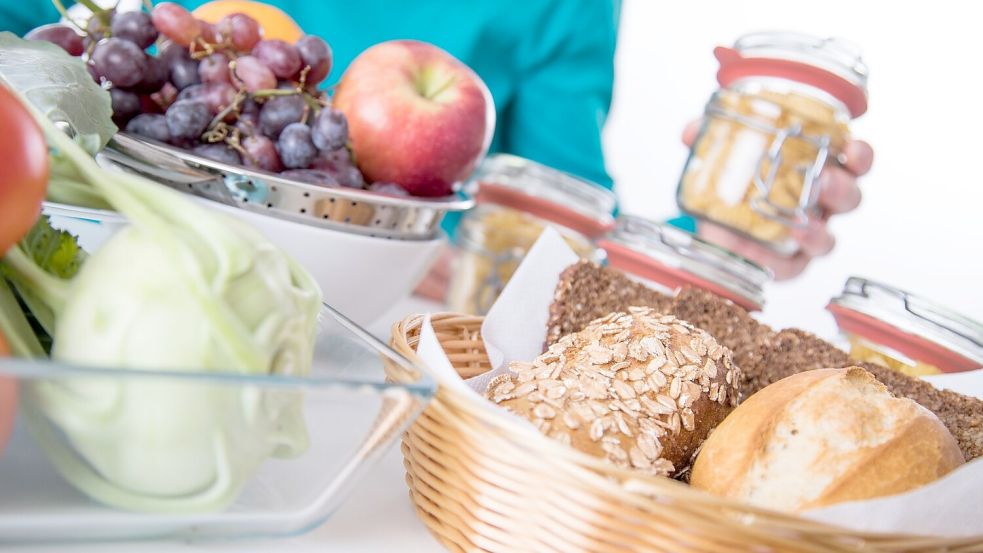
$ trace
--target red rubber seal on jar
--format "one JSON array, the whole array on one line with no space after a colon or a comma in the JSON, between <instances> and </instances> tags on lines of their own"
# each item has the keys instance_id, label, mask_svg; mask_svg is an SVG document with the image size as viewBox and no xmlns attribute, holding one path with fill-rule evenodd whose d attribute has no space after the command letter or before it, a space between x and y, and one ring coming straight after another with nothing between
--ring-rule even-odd
<instances>
[{"instance_id":1,"label":"red rubber seal on jar","mask_svg":"<svg viewBox=\"0 0 983 553\"><path fill-rule=\"evenodd\" d=\"M622 271L660 284L675 291L685 286L691 286L706 290L731 301L749 311L759 311L763 306L718 284L681 269L666 265L647 255L626 246L601 239L598 244L607 254L608 264L612 267Z\"/></svg>"},{"instance_id":2,"label":"red rubber seal on jar","mask_svg":"<svg viewBox=\"0 0 983 553\"><path fill-rule=\"evenodd\" d=\"M488 182L481 182L476 197L476 203L491 203L518 210L577 231L591 239L595 239L611 231L615 224L613 218L608 222L601 222L596 219L551 201L524 193L512 187L500 185Z\"/></svg>"},{"instance_id":3,"label":"red rubber seal on jar","mask_svg":"<svg viewBox=\"0 0 983 553\"><path fill-rule=\"evenodd\" d=\"M865 91L857 85L827 70L805 63L781 59L753 57L744 57L737 50L727 47L718 47L713 51L720 64L717 76L719 85L726 87L743 78L753 76L782 78L812 86L828 93L845 105L854 119L866 112L868 105Z\"/></svg>"},{"instance_id":4,"label":"red rubber seal on jar","mask_svg":"<svg viewBox=\"0 0 983 553\"><path fill-rule=\"evenodd\" d=\"M905 332L881 320L843 306L831 303L826 307L831 313L842 331L856 335L869 341L886 347L901 353L910 358L936 367L945 372L962 372L980 368L979 364L936 343L914 334Z\"/></svg>"}]
</instances>

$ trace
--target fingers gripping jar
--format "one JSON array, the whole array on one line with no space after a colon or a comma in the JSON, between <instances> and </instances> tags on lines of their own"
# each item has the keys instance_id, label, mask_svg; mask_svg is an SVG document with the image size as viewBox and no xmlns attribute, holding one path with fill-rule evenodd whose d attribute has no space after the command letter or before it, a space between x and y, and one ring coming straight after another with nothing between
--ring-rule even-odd
<instances>
[{"instance_id":1,"label":"fingers gripping jar","mask_svg":"<svg viewBox=\"0 0 983 553\"><path fill-rule=\"evenodd\" d=\"M616 202L613 192L600 186L529 160L511 155L499 154L487 158L479 168L471 184L478 187L475 194L477 206L462 218L455 240L459 250L449 288L448 305L453 311L484 315L497 298L525 255L548 224L555 228L581 258L599 260L593 241L614 227L613 213Z\"/></svg>"},{"instance_id":2,"label":"fingers gripping jar","mask_svg":"<svg viewBox=\"0 0 983 553\"><path fill-rule=\"evenodd\" d=\"M721 86L707 104L703 125L694 142L677 190L677 202L682 210L702 220L730 228L787 256L796 252L798 246L792 238L792 229L808 227L809 221L823 216L818 206L820 171L829 163L837 163L849 136L849 122L867 111L867 70L856 48L837 39L822 39L802 34L769 32L744 35L731 48L719 47L714 52L721 66L716 77Z\"/></svg>"},{"instance_id":3,"label":"fingers gripping jar","mask_svg":"<svg viewBox=\"0 0 983 553\"><path fill-rule=\"evenodd\" d=\"M877 363L913 376L972 370L983 367L983 324L977 322L924 298L879 282L859 277L849 277L841 294L831 300L827 308L832 314L841 332L848 342L851 357L860 361Z\"/></svg>"}]
</instances>

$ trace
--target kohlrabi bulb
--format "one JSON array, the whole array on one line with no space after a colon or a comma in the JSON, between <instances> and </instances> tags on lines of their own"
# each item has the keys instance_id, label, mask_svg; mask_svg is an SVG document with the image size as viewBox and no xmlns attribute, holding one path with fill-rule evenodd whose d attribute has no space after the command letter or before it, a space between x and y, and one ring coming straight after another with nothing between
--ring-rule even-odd
<instances>
[{"instance_id":1,"label":"kohlrabi bulb","mask_svg":"<svg viewBox=\"0 0 983 553\"><path fill-rule=\"evenodd\" d=\"M246 224L190 206L199 213L197 235L179 227L172 228L178 239L162 239L158 228L134 223L117 233L85 262L57 320L52 356L59 361L96 367L232 373L303 375L310 370L321 295L311 276ZM306 450L307 442L301 393L289 390L266 390L253 386L215 384L158 379L108 378L47 381L34 387L33 394L46 418L62 432L80 459L61 469L74 484L100 501L122 508L153 511L209 510L226 506L260 464L270 456L295 456Z\"/></svg>"}]
</instances>

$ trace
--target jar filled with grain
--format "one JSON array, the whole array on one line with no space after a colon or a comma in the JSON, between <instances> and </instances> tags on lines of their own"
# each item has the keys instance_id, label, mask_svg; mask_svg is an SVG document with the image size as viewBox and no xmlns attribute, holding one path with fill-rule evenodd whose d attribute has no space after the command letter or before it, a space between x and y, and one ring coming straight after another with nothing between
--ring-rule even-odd
<instances>
[{"instance_id":1,"label":"jar filled with grain","mask_svg":"<svg viewBox=\"0 0 983 553\"><path fill-rule=\"evenodd\" d=\"M458 249L447 299L452 311L484 315L494 302L524 257L546 226L554 227L577 254L586 259L600 260L592 242L613 228L616 199L613 192L593 183L518 156L500 154L488 157L478 169L471 183L477 206L462 218L455 240Z\"/></svg>"},{"instance_id":2,"label":"jar filled with grain","mask_svg":"<svg viewBox=\"0 0 983 553\"><path fill-rule=\"evenodd\" d=\"M677 188L677 202L683 211L701 220L730 228L785 255L793 255L798 248L790 229L807 226L810 219L823 216L817 205L819 193L818 176L825 165L838 162L850 134L849 123L867 110L867 69L857 48L840 40L785 32L752 33L739 38L732 48L720 47L714 51L720 65L717 77L720 87L708 102L701 130L695 140Z\"/></svg>"},{"instance_id":3,"label":"jar filled with grain","mask_svg":"<svg viewBox=\"0 0 983 553\"><path fill-rule=\"evenodd\" d=\"M771 272L749 260L705 241L690 233L675 227L632 215L620 214L614 230L598 242L598 246L604 250L608 265L661 292L674 296L683 286L691 286L710 291L739 305L750 311L760 311L764 304L764 285L772 279Z\"/></svg>"},{"instance_id":4,"label":"jar filled with grain","mask_svg":"<svg viewBox=\"0 0 983 553\"><path fill-rule=\"evenodd\" d=\"M832 313L844 338L848 343L851 357L859 361L875 363L915 376L972 370L983 367L983 324L962 315L922 297L873 280L859 277L849 277L841 294L831 300L827 308Z\"/></svg>"}]
</instances>

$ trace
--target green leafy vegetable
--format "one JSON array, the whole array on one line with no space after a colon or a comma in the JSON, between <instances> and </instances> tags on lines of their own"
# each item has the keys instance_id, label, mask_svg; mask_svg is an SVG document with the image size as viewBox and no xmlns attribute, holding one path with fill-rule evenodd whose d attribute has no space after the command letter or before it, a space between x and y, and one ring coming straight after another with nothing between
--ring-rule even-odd
<instances>
[{"instance_id":1,"label":"green leafy vegetable","mask_svg":"<svg viewBox=\"0 0 983 553\"><path fill-rule=\"evenodd\" d=\"M310 369L321 295L311 276L251 227L203 208L175 190L131 174L106 170L46 117L55 114L80 129L73 110L56 103L32 110L53 149L61 158L59 172L90 188L131 222L86 259L62 235L43 227L5 255L1 265L54 338L52 357L64 363L140 370L233 372L249 375L305 375ZM25 405L36 437L63 476L84 492L107 504L134 510L174 512L220 509L230 503L261 462L270 457L302 454L307 444L300 394L293 391L263 391L254 387L213 385L162 378L130 378L83 378L42 381L27 390ZM90 80L79 60L60 77L66 89ZM5 67L21 63L1 48Z\"/></svg>"},{"instance_id":2,"label":"green leafy vegetable","mask_svg":"<svg viewBox=\"0 0 983 553\"><path fill-rule=\"evenodd\" d=\"M89 153L94 154L106 145L117 129L113 122L110 96L94 82L80 59L72 57L57 45L43 41L29 41L21 39L11 32L0 32L0 81L30 101L44 116L52 121L70 123L78 135L77 140Z\"/></svg>"},{"instance_id":3,"label":"green leafy vegetable","mask_svg":"<svg viewBox=\"0 0 983 553\"><path fill-rule=\"evenodd\" d=\"M74 277L88 255L82 249L73 235L63 230L54 229L50 223L50 219L46 216L42 216L24 239L20 242L20 246L26 251L38 266L47 272L57 277L65 279Z\"/></svg>"},{"instance_id":4,"label":"green leafy vegetable","mask_svg":"<svg viewBox=\"0 0 983 553\"><path fill-rule=\"evenodd\" d=\"M48 216L42 216L16 247L24 251L39 269L50 276L45 276L39 273L33 268L28 268L35 278L45 279L58 278L62 279L74 277L87 254L80 248L74 236L66 232L52 228ZM31 286L23 286L16 289L21 301L28 307L27 317L46 353L50 352L50 348L54 332L54 312L46 303L35 296ZM8 270L7 276L17 282L22 279L19 275ZM53 285L61 287L61 282Z\"/></svg>"}]
</instances>

